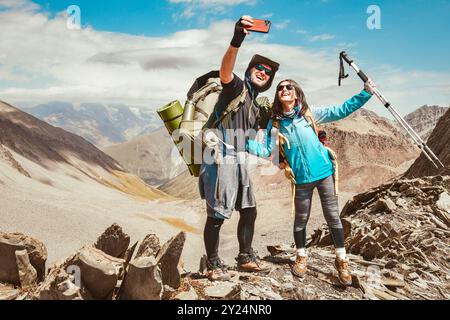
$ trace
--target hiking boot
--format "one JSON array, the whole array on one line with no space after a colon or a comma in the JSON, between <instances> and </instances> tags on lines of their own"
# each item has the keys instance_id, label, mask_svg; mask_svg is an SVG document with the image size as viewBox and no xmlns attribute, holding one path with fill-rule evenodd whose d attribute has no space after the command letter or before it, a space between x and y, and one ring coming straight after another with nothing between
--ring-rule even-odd
<instances>
[{"instance_id":1,"label":"hiking boot","mask_svg":"<svg viewBox=\"0 0 450 320\"><path fill-rule=\"evenodd\" d=\"M299 277L303 277L306 273L308 271L307 266L307 256L297 256L295 263L292 266L292 272L295 276Z\"/></svg>"},{"instance_id":2,"label":"hiking boot","mask_svg":"<svg viewBox=\"0 0 450 320\"><path fill-rule=\"evenodd\" d=\"M225 267L220 259L215 259L217 260L209 261L207 263L207 277L209 281L229 281L231 278L230 274L226 271Z\"/></svg>"},{"instance_id":3,"label":"hiking boot","mask_svg":"<svg viewBox=\"0 0 450 320\"><path fill-rule=\"evenodd\" d=\"M335 263L335 267L338 272L338 278L341 284L345 286L349 286L352 285L352 276L349 270L348 261L349 263L348 259L344 260L342 260L337 257L336 256Z\"/></svg>"},{"instance_id":4,"label":"hiking boot","mask_svg":"<svg viewBox=\"0 0 450 320\"><path fill-rule=\"evenodd\" d=\"M238 266L238 271L245 272L256 272L265 273L270 271L269 267L264 264L257 255L257 253L253 250L251 250L251 252L247 254L248 253L240 253L236 259Z\"/></svg>"}]
</instances>

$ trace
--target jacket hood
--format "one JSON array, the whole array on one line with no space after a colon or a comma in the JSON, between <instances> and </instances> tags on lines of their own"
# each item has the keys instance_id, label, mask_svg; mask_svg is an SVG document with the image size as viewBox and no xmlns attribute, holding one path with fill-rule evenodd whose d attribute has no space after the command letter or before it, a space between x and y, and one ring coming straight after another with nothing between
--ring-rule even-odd
<instances>
[{"instance_id":1,"label":"jacket hood","mask_svg":"<svg viewBox=\"0 0 450 320\"><path fill-rule=\"evenodd\" d=\"M278 70L280 65L276 62L270 59L260 55L256 54L257 55L254 55L250 62L246 71L246 75L249 74L250 69L259 63L264 64L265 64L271 67L273 71L273 73L266 85L256 91L260 92L258 93L267 91L271 86L273 82L275 75Z\"/></svg>"}]
</instances>

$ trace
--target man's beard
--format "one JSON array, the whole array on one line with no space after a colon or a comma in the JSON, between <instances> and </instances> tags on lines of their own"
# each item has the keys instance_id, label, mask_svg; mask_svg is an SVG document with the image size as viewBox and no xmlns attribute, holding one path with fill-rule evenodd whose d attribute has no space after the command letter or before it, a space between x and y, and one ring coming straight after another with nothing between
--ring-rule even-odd
<instances>
[{"instance_id":1,"label":"man's beard","mask_svg":"<svg viewBox=\"0 0 450 320\"><path fill-rule=\"evenodd\" d=\"M253 87L256 91L259 91L264 88L268 84L269 80L268 80L263 84L261 85L257 83L256 84L254 80L251 80L251 83Z\"/></svg>"}]
</instances>

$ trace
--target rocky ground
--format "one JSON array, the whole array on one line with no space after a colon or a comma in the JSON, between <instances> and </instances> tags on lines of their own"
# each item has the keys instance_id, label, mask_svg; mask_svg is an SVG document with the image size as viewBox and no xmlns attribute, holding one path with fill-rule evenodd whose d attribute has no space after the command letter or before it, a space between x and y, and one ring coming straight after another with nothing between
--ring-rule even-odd
<instances>
[{"instance_id":1,"label":"rocky ground","mask_svg":"<svg viewBox=\"0 0 450 320\"><path fill-rule=\"evenodd\" d=\"M183 231L162 245L155 234L149 234L141 242L130 245L130 237L117 225L112 225L91 245L85 246L66 259L45 269L47 254L45 245L38 240L20 234L0 233L0 283L0 299L172 299L187 300L210 299L272 300L293 299L366 299L381 300L434 299L450 299L450 289L449 243L450 237L450 176L435 176L418 179L399 179L356 196L346 204L341 214L343 219L353 279L352 287L344 287L339 284L333 264L334 255L326 226L319 227L308 239L309 252L308 273L302 278L294 277L289 269L296 255L294 248L286 244L269 245L261 255L271 270L265 274L240 273L230 264L231 281L212 283L205 278L204 257L200 262L199 270L185 271L181 257L187 235Z\"/></svg>"},{"instance_id":2,"label":"rocky ground","mask_svg":"<svg viewBox=\"0 0 450 320\"><path fill-rule=\"evenodd\" d=\"M450 176L435 176L413 179L401 179L355 196L353 200L347 203L341 214L347 228L346 247L351 254L361 255L364 261L374 262L375 267L387 269L386 273L403 284L401 289L395 292L409 298L436 299L450 299ZM326 246L330 244L330 237L325 226L316 231L312 236L311 245Z\"/></svg>"}]
</instances>

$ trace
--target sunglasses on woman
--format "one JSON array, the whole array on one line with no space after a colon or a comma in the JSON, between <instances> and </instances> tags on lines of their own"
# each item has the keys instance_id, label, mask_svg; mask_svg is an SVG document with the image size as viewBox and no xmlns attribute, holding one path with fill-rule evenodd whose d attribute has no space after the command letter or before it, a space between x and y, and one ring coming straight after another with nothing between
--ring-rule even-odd
<instances>
[{"instance_id":1,"label":"sunglasses on woman","mask_svg":"<svg viewBox=\"0 0 450 320\"><path fill-rule=\"evenodd\" d=\"M265 72L267 76L271 76L272 74L272 70L268 68L261 64L256 64L255 67L258 71L263 71Z\"/></svg>"},{"instance_id":2,"label":"sunglasses on woman","mask_svg":"<svg viewBox=\"0 0 450 320\"><path fill-rule=\"evenodd\" d=\"M283 91L284 87L285 88L289 91L293 90L294 88L294 86L290 84L286 85L280 85L277 87L277 91Z\"/></svg>"}]
</instances>

